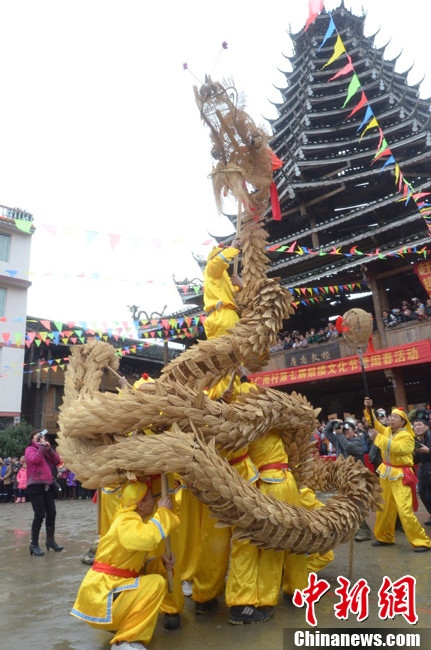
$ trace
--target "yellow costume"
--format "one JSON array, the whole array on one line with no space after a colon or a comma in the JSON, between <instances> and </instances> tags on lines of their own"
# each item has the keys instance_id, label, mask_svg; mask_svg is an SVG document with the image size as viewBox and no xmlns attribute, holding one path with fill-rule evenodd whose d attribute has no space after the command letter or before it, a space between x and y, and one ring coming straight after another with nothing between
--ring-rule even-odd
<instances>
[{"instance_id":1,"label":"yellow costume","mask_svg":"<svg viewBox=\"0 0 431 650\"><path fill-rule=\"evenodd\" d=\"M203 504L191 491L188 486L182 483L179 494L180 522L180 526L178 532L178 543L176 556L176 566L179 573L181 581L192 581L197 567L201 544L201 539L200 535L202 526L203 508Z\"/></svg>"},{"instance_id":2,"label":"yellow costume","mask_svg":"<svg viewBox=\"0 0 431 650\"><path fill-rule=\"evenodd\" d=\"M202 506L202 522L200 534L200 553L195 573L193 579L193 589L192 596L193 600L199 603L209 602L225 589L225 581L230 558L229 576L231 581L226 586L226 602L228 602L230 591L235 570L237 559L242 553L241 549L244 543L238 540L231 540L231 527L216 527L217 521L211 514L207 505ZM259 475L257 469L249 457L246 447L228 453L220 452L221 456L227 460L232 467L248 482L253 483L258 479ZM225 377L207 393L212 400L217 400L229 386L230 377ZM236 398L241 388L240 380L236 377L232 387L233 392L232 401Z\"/></svg>"},{"instance_id":3,"label":"yellow costume","mask_svg":"<svg viewBox=\"0 0 431 650\"><path fill-rule=\"evenodd\" d=\"M92 627L115 632L111 644L124 641L145 643L150 641L153 634L161 604L167 591L166 581L163 575L164 571L161 561L148 552L154 551L161 541L179 525L178 517L168 509L161 508L145 523L136 510L137 504L144 498L148 487L144 484L138 482L126 485L122 492L122 500L110 529L100 540L94 564L84 578L77 595L71 614L85 621Z\"/></svg>"},{"instance_id":4,"label":"yellow costume","mask_svg":"<svg viewBox=\"0 0 431 650\"><path fill-rule=\"evenodd\" d=\"M307 568L308 574L312 572L316 573L321 570L334 560L334 554L332 550L330 550L323 554L317 552L306 556L307 558ZM310 510L318 508L324 507L324 503L318 500L314 491L310 488L301 488L299 491L301 506Z\"/></svg>"},{"instance_id":5,"label":"yellow costume","mask_svg":"<svg viewBox=\"0 0 431 650\"><path fill-rule=\"evenodd\" d=\"M205 332L208 340L225 334L228 329L234 326L239 319L236 306L235 298L238 288L233 286L227 270L232 259L238 255L239 250L232 247L226 248L216 247L210 252L204 272L204 310L207 316L204 325Z\"/></svg>"},{"instance_id":6,"label":"yellow costume","mask_svg":"<svg viewBox=\"0 0 431 650\"><path fill-rule=\"evenodd\" d=\"M100 498L99 513L99 535L102 536L107 532L115 516L116 510L120 503L121 493L121 486L116 486L114 487L104 487L99 490L97 494L98 498Z\"/></svg>"},{"instance_id":7,"label":"yellow costume","mask_svg":"<svg viewBox=\"0 0 431 650\"><path fill-rule=\"evenodd\" d=\"M289 501L292 497L292 493L297 492L296 484L288 466L288 460L284 446L279 434L275 432L269 432L268 434L249 445L249 453L254 463L258 468L260 478L258 484L258 488L263 494L271 496L282 501ZM278 601L282 576L284 555L283 551L261 549L248 543L250 552L254 554L254 564L256 571L254 582L250 573L247 586L248 592L247 599L241 603L253 604L257 607L275 607ZM299 558L299 562L302 563L302 556L294 556Z\"/></svg>"},{"instance_id":8,"label":"yellow costume","mask_svg":"<svg viewBox=\"0 0 431 650\"><path fill-rule=\"evenodd\" d=\"M377 511L374 529L374 534L377 540L385 544L393 544L395 540L395 525L398 512L403 529L408 540L413 547L422 547L431 548L431 541L415 515L413 509L413 502L412 489L416 489L415 480L413 473L414 432L408 422L393 434L391 427L382 425L375 417L372 426L378 433L373 443L382 451L382 462L376 470L380 477L380 484L383 491L382 495L384 503L382 511ZM393 409L392 414L396 414L407 420L407 415L398 409ZM371 419L367 409L364 413L367 420L371 425Z\"/></svg>"}]
</instances>

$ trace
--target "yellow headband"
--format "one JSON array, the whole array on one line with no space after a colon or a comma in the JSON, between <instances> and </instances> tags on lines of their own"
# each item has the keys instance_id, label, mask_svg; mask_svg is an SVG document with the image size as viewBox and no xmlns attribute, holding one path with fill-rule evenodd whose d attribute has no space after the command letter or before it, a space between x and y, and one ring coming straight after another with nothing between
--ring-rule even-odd
<instances>
[{"instance_id":1,"label":"yellow headband","mask_svg":"<svg viewBox=\"0 0 431 650\"><path fill-rule=\"evenodd\" d=\"M403 409L399 408L396 408L392 409L391 414L396 414L398 415L405 420L404 428L409 431L413 436L415 434L414 433L410 423L408 419L408 415Z\"/></svg>"}]
</instances>

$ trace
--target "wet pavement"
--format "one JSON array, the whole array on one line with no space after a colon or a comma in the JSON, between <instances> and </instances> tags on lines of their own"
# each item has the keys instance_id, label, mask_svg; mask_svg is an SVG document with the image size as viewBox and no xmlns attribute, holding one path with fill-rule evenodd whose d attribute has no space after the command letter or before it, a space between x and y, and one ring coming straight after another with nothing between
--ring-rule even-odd
<instances>
[{"instance_id":1,"label":"wet pavement","mask_svg":"<svg viewBox=\"0 0 431 650\"><path fill-rule=\"evenodd\" d=\"M82 578L88 569L79 559L96 538L96 507L90 500L57 501L57 541L66 548L62 553L47 552L44 557L31 557L28 549L32 510L30 504L0 504L2 564L2 577L0 593L0 631L1 647L10 650L109 650L112 634L92 629L84 623L71 617L69 613ZM397 533L396 546L375 548L368 542L354 543L352 559L350 555L350 543L336 548L334 561L318 574L319 579L327 580L331 587L322 597L315 608L319 631L325 628L358 628L358 632L365 632L370 628L384 628L388 631L415 632L421 630L422 635L431 634L431 553L415 554L401 531ZM149 649L202 650L211 649L283 650L294 646L283 639L283 630L306 628L305 610L285 601L281 597L273 619L261 625L233 626L227 623L227 609L221 597L217 612L210 616L195 616L193 602L187 597L181 629L172 631L163 630L161 616ZM386 575L393 583L408 574L416 578L415 606L419 621L413 627L401 612L385 620L379 618L378 592ZM334 590L339 587L337 576L348 577L351 569L351 585L363 577L370 588L369 598L369 615L366 621L357 621L357 617L350 612L346 621L338 621L334 613L334 605L340 601ZM421 505L417 516L422 523L428 516ZM42 531L40 543L44 549L45 536ZM422 648L430 648L431 644L425 645L423 637ZM373 515L367 521L372 527ZM427 532L431 537L431 527L427 527Z\"/></svg>"}]
</instances>

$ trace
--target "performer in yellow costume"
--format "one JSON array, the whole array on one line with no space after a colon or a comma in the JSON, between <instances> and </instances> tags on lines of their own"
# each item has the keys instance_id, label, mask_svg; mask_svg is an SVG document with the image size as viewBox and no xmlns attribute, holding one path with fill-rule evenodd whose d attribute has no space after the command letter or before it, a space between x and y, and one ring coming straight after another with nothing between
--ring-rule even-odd
<instances>
[{"instance_id":1,"label":"performer in yellow costume","mask_svg":"<svg viewBox=\"0 0 431 650\"><path fill-rule=\"evenodd\" d=\"M197 567L194 575L192 597L196 604L195 611L199 614L205 614L217 604L217 596L224 591L225 587L227 571L229 565L229 574L226 586L226 602L229 607L235 606L236 602L230 603L231 596L236 590L238 577L243 569L241 567L247 566L246 571L254 574L255 568L250 566L247 557L249 545L239 540L231 539L231 527L216 527L217 521L211 514L208 506L203 505L202 523L200 538L201 547ZM229 463L247 482L252 483L257 481L259 474L248 453L247 446L229 453L219 452ZM238 376L231 385L231 377L225 377L215 387L208 391L208 396L214 400L222 399L228 402L234 401L241 390L241 383ZM239 622L260 622L269 618L261 613L254 613L254 607L249 607L250 613L246 620ZM248 604L241 601L240 605Z\"/></svg>"},{"instance_id":2,"label":"performer in yellow costume","mask_svg":"<svg viewBox=\"0 0 431 650\"><path fill-rule=\"evenodd\" d=\"M374 532L376 539L372 542L372 546L383 546L395 544L395 522L398 514L407 539L414 548L414 552L422 552L431 550L431 541L415 515L413 507L413 499L416 495L416 488L417 480L413 471L413 454L415 442L414 433L408 420L407 414L400 408L393 409L388 419L389 426L384 426L375 416L372 420L369 411L373 405L372 400L366 396L364 403L366 408L364 412L367 421L373 428L371 435L375 445L382 451L382 462L376 470L380 477L380 482L383 492L382 496L384 501L382 511L377 511Z\"/></svg>"},{"instance_id":3,"label":"performer in yellow costume","mask_svg":"<svg viewBox=\"0 0 431 650\"><path fill-rule=\"evenodd\" d=\"M239 319L234 295L243 288L242 280L236 275L229 276L227 270L231 262L240 252L241 243L239 239L234 239L231 247L223 248L219 246L213 248L209 255L204 272L204 310L207 316L203 326L208 340L225 334L228 329L234 326Z\"/></svg>"},{"instance_id":4,"label":"performer in yellow costume","mask_svg":"<svg viewBox=\"0 0 431 650\"><path fill-rule=\"evenodd\" d=\"M84 578L77 595L71 614L85 621L94 628L115 631L111 644L116 649L127 650L133 647L145 650L144 643L151 641L160 607L167 591L165 568L173 568L173 559L166 556L155 557L153 551L167 535L179 525L179 518L172 512L172 499L168 496L160 499L158 508L154 515L154 500L146 482L128 482L123 488L121 499L116 515L107 533L101 538L93 565Z\"/></svg>"}]
</instances>

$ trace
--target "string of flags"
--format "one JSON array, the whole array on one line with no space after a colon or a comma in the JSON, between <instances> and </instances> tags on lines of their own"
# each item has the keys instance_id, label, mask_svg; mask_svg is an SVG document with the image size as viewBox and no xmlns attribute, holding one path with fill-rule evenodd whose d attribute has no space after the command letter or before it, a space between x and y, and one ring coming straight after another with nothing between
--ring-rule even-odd
<instances>
[{"instance_id":1,"label":"string of flags","mask_svg":"<svg viewBox=\"0 0 431 650\"><path fill-rule=\"evenodd\" d=\"M395 251L389 252L382 252L378 247L375 251L369 252L364 252L359 250L357 246L350 247L334 246L328 250L318 249L314 249L298 245L296 240L291 244L273 244L266 247L267 252L285 253L295 255L313 255L320 256L335 255L347 257L358 257L362 256L366 258L375 257L381 259L385 259L393 257L398 258L402 258L408 255L413 255L420 256L425 259L431 256L431 249L426 246L404 246Z\"/></svg>"},{"instance_id":2,"label":"string of flags","mask_svg":"<svg viewBox=\"0 0 431 650\"><path fill-rule=\"evenodd\" d=\"M431 234L431 204L425 199L431 192L416 192L411 184L404 176L367 97L356 72L351 58L337 29L331 12L328 10L329 25L318 50L322 48L329 38L336 36L333 52L327 62L323 65L322 69L332 64L344 55L348 62L329 79L327 83L346 75L351 75L344 103L340 108L345 108L352 98L359 96L359 100L348 115L347 119L351 117L361 109L365 108L364 116L357 130L360 142L369 130L376 128L379 135L378 143L371 164L373 165L379 161L384 161L379 173L390 167L394 169L395 181L398 192L402 195L398 202L403 202L406 207L412 199L425 221L429 233ZM309 14L304 31L313 23L324 8L324 0L309 0Z\"/></svg>"}]
</instances>

